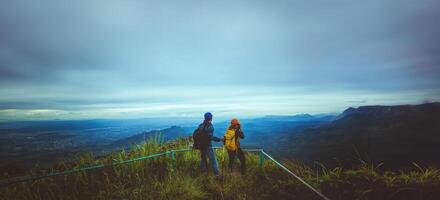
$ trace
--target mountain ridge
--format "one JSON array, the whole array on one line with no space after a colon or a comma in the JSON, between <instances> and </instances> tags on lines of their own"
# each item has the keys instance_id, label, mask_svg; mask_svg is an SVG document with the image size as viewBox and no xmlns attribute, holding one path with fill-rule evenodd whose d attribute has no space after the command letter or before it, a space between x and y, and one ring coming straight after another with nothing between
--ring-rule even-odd
<instances>
[{"instance_id":1,"label":"mountain ridge","mask_svg":"<svg viewBox=\"0 0 440 200\"><path fill-rule=\"evenodd\" d=\"M440 103L431 103L416 105L380 106L362 106L358 108L348 108L336 119L331 122L320 127L310 128L299 134L292 135L288 141L291 142L291 156L300 157L311 162L319 161L331 165L335 165L343 163L349 165L357 162L358 157L376 163L384 162L386 167L388 166L392 168L411 164L411 162L415 162L425 165L440 165L440 163L437 158L440 153L438 146L440 141ZM356 152L364 152L360 155Z\"/></svg>"}]
</instances>

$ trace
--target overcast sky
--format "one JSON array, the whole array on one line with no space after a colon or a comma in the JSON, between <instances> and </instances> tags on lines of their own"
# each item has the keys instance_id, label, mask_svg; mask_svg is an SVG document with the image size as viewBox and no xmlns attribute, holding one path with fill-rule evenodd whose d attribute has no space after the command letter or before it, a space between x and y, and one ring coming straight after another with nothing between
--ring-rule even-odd
<instances>
[{"instance_id":1,"label":"overcast sky","mask_svg":"<svg viewBox=\"0 0 440 200\"><path fill-rule=\"evenodd\" d=\"M340 112L349 106L409 104L440 101L440 0L407 0L331 1L326 0L268 1L251 0L247 1L218 1L166 0L162 1L110 0L101 1L69 0L28 0L0 0L0 120L45 119L121 118L198 116L207 111L213 112L214 116L237 117L283 114Z\"/></svg>"}]
</instances>

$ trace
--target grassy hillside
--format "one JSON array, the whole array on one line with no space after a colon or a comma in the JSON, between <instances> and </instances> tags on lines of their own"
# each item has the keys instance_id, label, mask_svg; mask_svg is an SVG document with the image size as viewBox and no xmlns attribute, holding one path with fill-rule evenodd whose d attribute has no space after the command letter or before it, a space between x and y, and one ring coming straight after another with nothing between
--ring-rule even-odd
<instances>
[{"instance_id":1,"label":"grassy hillside","mask_svg":"<svg viewBox=\"0 0 440 200\"><path fill-rule=\"evenodd\" d=\"M236 172L226 173L227 155L221 150L216 151L222 174L218 179L211 174L202 174L199 169L199 155L197 151L177 153L175 161L169 157L162 157L114 167L101 169L89 172L83 172L71 175L0 187L0 199L124 199L320 199L316 195L266 159L263 171L258 167L258 155L249 153L246 158L248 163L248 173L245 177ZM286 166L332 199L397 199L401 200L410 199L440 199L440 170L433 168L422 168L415 166L413 170L404 172L385 172L374 166L364 163L353 169L344 169L340 168L328 169L324 167L313 169L295 161L285 161ZM79 160L73 163L61 163L55 166L53 170L63 170L130 159L163 151L172 148L178 149L187 147L187 140L181 139L171 144L159 145L155 140L151 140L144 144L136 146L130 151L117 152L101 158L95 158L91 155L82 156Z\"/></svg>"}]
</instances>

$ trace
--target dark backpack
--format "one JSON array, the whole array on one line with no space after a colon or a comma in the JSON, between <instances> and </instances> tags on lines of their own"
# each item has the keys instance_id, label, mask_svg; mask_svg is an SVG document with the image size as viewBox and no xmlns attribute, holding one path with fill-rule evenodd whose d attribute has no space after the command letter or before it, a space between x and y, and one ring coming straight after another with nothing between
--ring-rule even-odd
<instances>
[{"instance_id":1,"label":"dark backpack","mask_svg":"<svg viewBox=\"0 0 440 200\"><path fill-rule=\"evenodd\" d=\"M201 126L193 132L193 142L194 140L193 148L196 149L203 149L207 147L209 143L209 138L207 132L206 134L206 129L209 124L204 124Z\"/></svg>"}]
</instances>

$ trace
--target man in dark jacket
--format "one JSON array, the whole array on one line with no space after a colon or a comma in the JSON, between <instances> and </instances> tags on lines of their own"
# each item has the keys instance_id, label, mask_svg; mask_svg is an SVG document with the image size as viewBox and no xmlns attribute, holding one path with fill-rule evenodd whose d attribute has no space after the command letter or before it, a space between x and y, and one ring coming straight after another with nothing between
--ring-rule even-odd
<instances>
[{"instance_id":1,"label":"man in dark jacket","mask_svg":"<svg viewBox=\"0 0 440 200\"><path fill-rule=\"evenodd\" d=\"M213 135L214 131L214 128L211 122L212 122L212 115L210 112L206 112L204 116L204 122L199 125L196 131L200 130L202 129L204 134L207 134L208 140L207 144L200 148L201 161L201 165L202 171L206 172L207 170L207 157L209 157L210 162L215 175L215 176L219 176L218 164L217 163L214 151L212 147L211 141L217 141L217 142L221 141L221 139Z\"/></svg>"}]
</instances>

